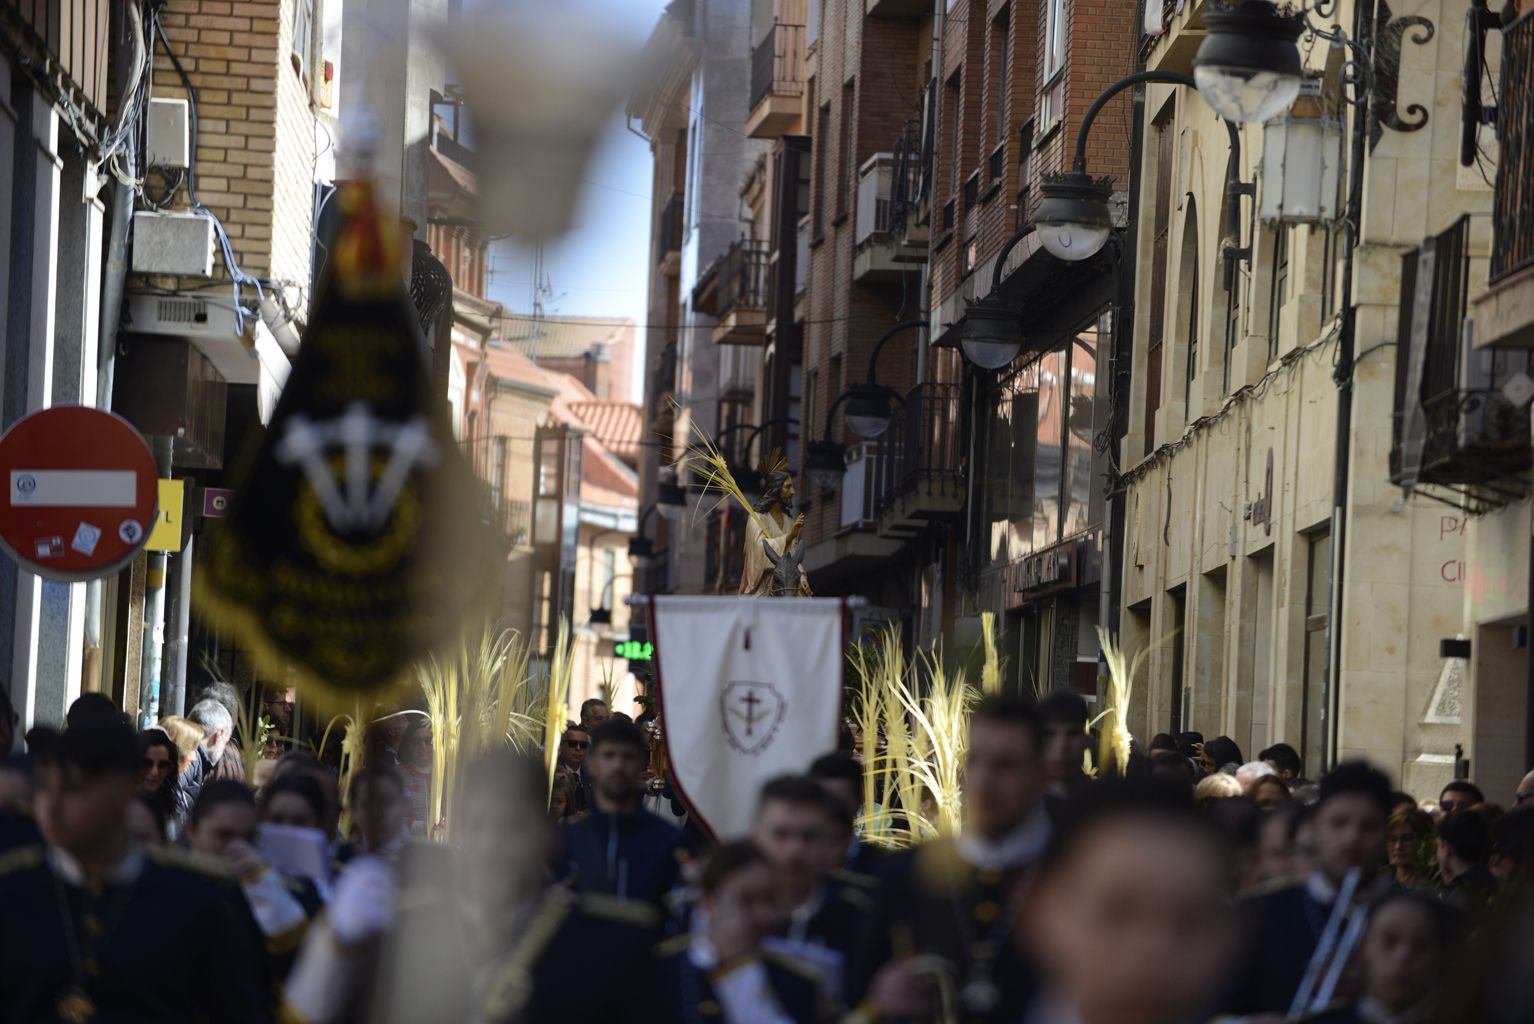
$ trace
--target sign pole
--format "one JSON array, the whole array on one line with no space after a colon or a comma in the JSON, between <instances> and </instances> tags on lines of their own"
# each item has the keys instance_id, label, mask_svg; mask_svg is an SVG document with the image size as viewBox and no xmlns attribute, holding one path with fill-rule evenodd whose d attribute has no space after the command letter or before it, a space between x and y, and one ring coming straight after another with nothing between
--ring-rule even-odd
<instances>
[{"instance_id":1,"label":"sign pole","mask_svg":"<svg viewBox=\"0 0 1534 1024\"><path fill-rule=\"evenodd\" d=\"M167 555L164 551L150 551L148 557L144 606L144 625L141 668L139 726L146 729L160 718L160 687L163 657ZM169 479L172 468L173 440L168 437L155 436L150 440L159 479Z\"/></svg>"}]
</instances>

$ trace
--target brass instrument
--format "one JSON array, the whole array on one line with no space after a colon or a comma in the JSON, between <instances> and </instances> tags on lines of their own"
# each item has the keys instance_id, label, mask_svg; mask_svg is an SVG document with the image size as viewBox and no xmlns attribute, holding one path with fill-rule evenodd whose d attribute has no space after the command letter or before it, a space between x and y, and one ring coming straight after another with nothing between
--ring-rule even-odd
<instances>
[{"instance_id":1,"label":"brass instrument","mask_svg":"<svg viewBox=\"0 0 1534 1024\"><path fill-rule=\"evenodd\" d=\"M1354 868L1346 876L1325 928L1294 997L1286 1019L1293 1021L1318 1012L1331 1004L1343 973L1362 938L1368 920L1365 908L1356 903L1362 877L1361 869Z\"/></svg>"}]
</instances>

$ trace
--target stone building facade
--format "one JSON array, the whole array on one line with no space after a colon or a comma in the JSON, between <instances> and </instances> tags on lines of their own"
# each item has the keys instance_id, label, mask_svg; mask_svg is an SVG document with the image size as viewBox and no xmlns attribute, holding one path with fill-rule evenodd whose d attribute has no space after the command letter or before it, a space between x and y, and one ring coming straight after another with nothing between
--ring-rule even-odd
<instances>
[{"instance_id":1,"label":"stone building facade","mask_svg":"<svg viewBox=\"0 0 1534 1024\"><path fill-rule=\"evenodd\" d=\"M1300 749L1311 776L1342 759L1365 757L1391 771L1408 791L1430 793L1454 774L1457 747L1476 761L1472 724L1479 712L1462 664L1441 655L1441 642L1462 634L1466 539L1465 513L1393 483L1400 446L1397 396L1411 342L1402 332L1403 256L1468 212L1463 268L1484 282L1491 189L1480 172L1457 165L1465 19L1456 4L1419 0L1380 8L1373 26L1376 89L1369 111L1347 104L1337 49L1302 46L1320 114L1337 123L1328 157L1344 161L1332 209L1346 202L1350 174L1360 175L1358 247L1350 253L1336 213L1317 223L1289 223L1260 216L1301 173L1274 174L1263 155L1285 129L1281 122L1241 129L1241 181L1255 182L1256 196L1242 199L1240 238L1225 239L1223 209L1229 145L1225 128L1192 89L1152 84L1144 96L1136 260L1133 385L1121 455L1127 497L1122 602L1124 640L1130 650L1161 642L1136 696L1134 727L1139 734L1186 730L1233 737L1248 757L1278 740ZM1148 67L1187 73L1206 3L1188 3L1148 50ZM1341 3L1331 19L1356 36L1355 4ZM1351 405L1343 464L1337 450L1344 393ZM1341 380L1336 367L1345 333L1356 359ZM1229 247L1250 250L1225 277L1223 253ZM1359 164L1347 144L1356 128L1365 132Z\"/></svg>"}]
</instances>

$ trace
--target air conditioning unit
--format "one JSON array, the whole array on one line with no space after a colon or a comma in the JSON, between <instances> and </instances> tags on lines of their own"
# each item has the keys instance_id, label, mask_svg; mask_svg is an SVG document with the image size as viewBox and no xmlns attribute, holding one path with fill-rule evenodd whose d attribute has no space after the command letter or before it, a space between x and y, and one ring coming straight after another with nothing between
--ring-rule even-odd
<instances>
[{"instance_id":1,"label":"air conditioning unit","mask_svg":"<svg viewBox=\"0 0 1534 1024\"><path fill-rule=\"evenodd\" d=\"M134 213L132 269L135 273L211 278L213 272L214 234L212 220L199 214L138 211Z\"/></svg>"},{"instance_id":2,"label":"air conditioning unit","mask_svg":"<svg viewBox=\"0 0 1534 1024\"><path fill-rule=\"evenodd\" d=\"M237 341L241 341L236 328L236 319L227 293L215 298L192 295L167 295L148 293L133 293L128 296L130 324L133 330L140 333Z\"/></svg>"}]
</instances>

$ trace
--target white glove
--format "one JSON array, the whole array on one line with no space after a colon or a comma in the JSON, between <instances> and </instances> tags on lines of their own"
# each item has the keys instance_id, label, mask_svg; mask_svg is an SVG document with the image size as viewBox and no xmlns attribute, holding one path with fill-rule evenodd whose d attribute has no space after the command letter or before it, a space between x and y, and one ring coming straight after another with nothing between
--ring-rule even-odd
<instances>
[{"instance_id":1,"label":"white glove","mask_svg":"<svg viewBox=\"0 0 1534 1024\"><path fill-rule=\"evenodd\" d=\"M335 892L326 912L336 939L344 946L355 946L387 930L393 922L396 902L395 869L390 863L378 857L362 856L349 863L337 882Z\"/></svg>"}]
</instances>

